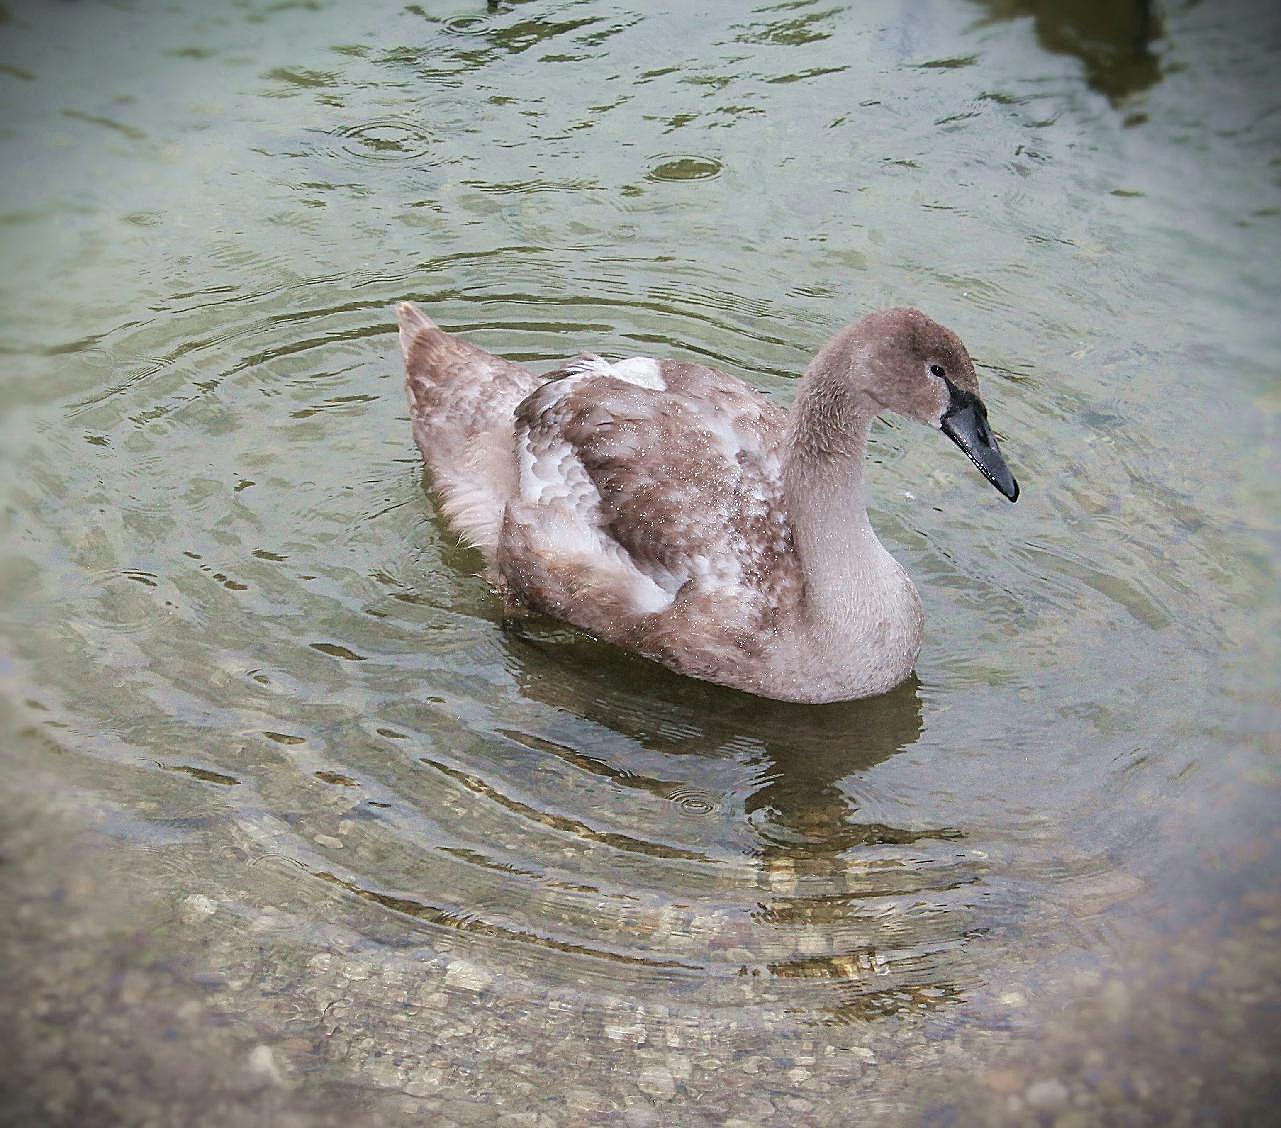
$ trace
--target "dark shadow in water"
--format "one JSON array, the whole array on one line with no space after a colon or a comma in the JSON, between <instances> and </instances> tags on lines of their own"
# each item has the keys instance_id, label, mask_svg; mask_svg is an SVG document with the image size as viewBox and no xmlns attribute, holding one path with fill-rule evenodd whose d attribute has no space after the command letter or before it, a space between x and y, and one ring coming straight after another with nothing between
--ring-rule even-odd
<instances>
[{"instance_id":1,"label":"dark shadow in water","mask_svg":"<svg viewBox=\"0 0 1281 1128\"><path fill-rule=\"evenodd\" d=\"M1155 85L1162 77L1160 61L1151 51L1151 44L1164 36L1164 24L1159 5L1152 0L986 0L986 6L994 20L1031 16L1040 45L1050 53L1075 55L1084 63L1088 84L1115 103Z\"/></svg>"},{"instance_id":2,"label":"dark shadow in water","mask_svg":"<svg viewBox=\"0 0 1281 1128\"><path fill-rule=\"evenodd\" d=\"M565 630L527 624L511 633L522 694L607 728L659 753L700 756L733 755L755 771L755 789L741 798L763 857L832 858L855 846L957 836L954 831L892 827L860 818L857 802L841 783L915 743L923 730L922 711L915 675L889 694L866 700L813 706L773 701L670 673L661 667ZM551 677L545 661L528 667L515 652L524 647L531 647L555 663L560 675ZM670 789L670 782L655 781L655 790Z\"/></svg>"},{"instance_id":3,"label":"dark shadow in water","mask_svg":"<svg viewBox=\"0 0 1281 1128\"><path fill-rule=\"evenodd\" d=\"M962 834L952 827L892 826L860 809L861 774L915 743L923 731L923 714L916 677L881 698L824 705L801 705L770 701L680 676L562 628L532 621L512 630L508 654L523 695L615 732L655 753L703 759L707 778L723 778L727 759L750 770L732 798L750 829L746 846L756 857L757 885L751 890L727 885L721 895L737 901L739 938L726 941L751 954L734 974L792 980L807 1000L798 1010L826 1023L847 1023L949 1005L963 997L974 976L965 951L977 930L971 895L956 892L982 884L982 871L950 843ZM616 756L607 773L620 784L673 798L673 780L645 779L636 763ZM686 761L687 794L696 795L705 775Z\"/></svg>"},{"instance_id":4,"label":"dark shadow in water","mask_svg":"<svg viewBox=\"0 0 1281 1128\"><path fill-rule=\"evenodd\" d=\"M852 775L866 771L916 742L923 729L918 680L913 676L890 693L866 700L819 706L790 707L806 710L801 716L789 716L781 710L777 719L782 723L765 746L757 788L746 800L745 812L757 832L765 856L787 855L810 860L865 845L912 842L924 838L955 835L950 831L890 826L862 815L855 796L841 784ZM802 730L814 734L807 739L795 738Z\"/></svg>"}]
</instances>

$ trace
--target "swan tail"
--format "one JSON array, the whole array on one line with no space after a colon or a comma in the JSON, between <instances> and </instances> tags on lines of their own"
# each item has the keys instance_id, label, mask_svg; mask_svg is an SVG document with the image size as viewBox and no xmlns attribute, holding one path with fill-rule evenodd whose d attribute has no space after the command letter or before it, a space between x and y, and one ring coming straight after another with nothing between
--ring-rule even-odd
<instances>
[{"instance_id":1,"label":"swan tail","mask_svg":"<svg viewBox=\"0 0 1281 1128\"><path fill-rule=\"evenodd\" d=\"M405 368L405 384L414 438L428 468L445 513L462 540L481 549L492 560L506 504L515 492L514 421L516 407L541 382L535 374L441 329L413 303L404 302L395 307Z\"/></svg>"}]
</instances>

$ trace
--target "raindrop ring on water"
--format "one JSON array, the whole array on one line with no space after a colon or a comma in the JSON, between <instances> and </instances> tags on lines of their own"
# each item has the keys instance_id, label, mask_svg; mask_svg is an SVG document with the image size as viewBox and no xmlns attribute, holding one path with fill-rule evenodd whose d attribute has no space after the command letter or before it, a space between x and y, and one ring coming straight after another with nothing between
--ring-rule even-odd
<instances>
[{"instance_id":1,"label":"raindrop ring on water","mask_svg":"<svg viewBox=\"0 0 1281 1128\"><path fill-rule=\"evenodd\" d=\"M460 15L444 20L442 27L448 34L464 36L475 36L483 34L488 26L488 22L483 16L473 15Z\"/></svg>"},{"instance_id":2,"label":"raindrop ring on water","mask_svg":"<svg viewBox=\"0 0 1281 1128\"><path fill-rule=\"evenodd\" d=\"M719 808L720 803L718 798L692 788L683 787L670 792L667 797L671 801L677 804L685 812L692 815L701 815L710 814Z\"/></svg>"},{"instance_id":3,"label":"raindrop ring on water","mask_svg":"<svg viewBox=\"0 0 1281 1128\"><path fill-rule=\"evenodd\" d=\"M701 155L671 155L657 158L646 175L648 180L665 182L703 180L718 178L723 169L722 163L715 158Z\"/></svg>"},{"instance_id":4,"label":"raindrop ring on water","mask_svg":"<svg viewBox=\"0 0 1281 1128\"><path fill-rule=\"evenodd\" d=\"M414 123L397 118L389 117L337 130L336 134L341 140L341 148L349 155L364 159L386 161L411 160L425 155L430 149L432 140L428 134Z\"/></svg>"}]
</instances>

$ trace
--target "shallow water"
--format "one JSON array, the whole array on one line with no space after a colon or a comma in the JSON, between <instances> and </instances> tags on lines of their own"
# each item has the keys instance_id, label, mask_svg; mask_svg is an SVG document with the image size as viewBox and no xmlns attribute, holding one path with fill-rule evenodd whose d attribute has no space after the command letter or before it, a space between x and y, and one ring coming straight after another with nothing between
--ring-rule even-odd
<instances>
[{"instance_id":1,"label":"shallow water","mask_svg":"<svg viewBox=\"0 0 1281 1128\"><path fill-rule=\"evenodd\" d=\"M1168 4L1145 24L1092 4L713 5L702 15L656 5L536 1L499 4L7 4L0 9L4 525L5 879L8 1107L48 1119L441 1117L458 1123L712 1123L1201 1121L1259 1112L1274 1095L1277 946L1278 273L1281 251L1281 98L1273 80L1281 17L1263 5ZM959 331L976 357L993 421L1025 494L1010 507L936 434L888 422L873 432L873 521L923 593L928 636L914 680L879 700L823 707L784 706L679 678L544 621L513 628L434 508L409 436L390 304L407 297L486 347L545 369L580 348L682 355L718 363L783 399L824 336L869 307L916 303Z\"/></svg>"}]
</instances>

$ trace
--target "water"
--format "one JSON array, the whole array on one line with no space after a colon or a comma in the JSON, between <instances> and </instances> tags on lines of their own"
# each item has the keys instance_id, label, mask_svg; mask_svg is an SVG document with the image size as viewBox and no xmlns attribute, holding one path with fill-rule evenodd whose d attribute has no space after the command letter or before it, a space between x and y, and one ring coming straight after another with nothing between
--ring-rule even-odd
<instances>
[{"instance_id":1,"label":"water","mask_svg":"<svg viewBox=\"0 0 1281 1128\"><path fill-rule=\"evenodd\" d=\"M1274 1098L1277 944L1278 270L1281 253L1281 102L1272 79L1281 21L1267 6L1170 4L1141 20L1095 4L712 5L706 14L600 1L483 4L6 4L0 11L4 543L5 829L7 1108L46 1120L443 1118L453 1123L758 1123L1175 1122L1255 1114ZM928 636L914 680L880 700L826 707L782 706L679 678L543 621L514 631L435 511L409 436L390 304L406 297L491 350L546 368L580 348L684 355L718 363L781 398L825 336L870 307L915 302L965 337L1023 498L1007 506L938 435L890 422L873 432L873 521L924 597Z\"/></svg>"}]
</instances>

